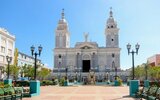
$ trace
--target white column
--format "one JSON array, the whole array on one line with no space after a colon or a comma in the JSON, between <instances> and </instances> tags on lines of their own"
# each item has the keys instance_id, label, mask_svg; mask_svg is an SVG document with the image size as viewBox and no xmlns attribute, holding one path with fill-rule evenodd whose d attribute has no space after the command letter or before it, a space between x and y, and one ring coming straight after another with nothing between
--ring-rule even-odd
<instances>
[{"instance_id":1,"label":"white column","mask_svg":"<svg viewBox=\"0 0 160 100\"><path fill-rule=\"evenodd\" d=\"M6 57L8 54L8 46L9 42L8 44L8 38L6 38L6 45L5 50L6 48L5 53L4 57L5 55L4 59L5 57L5 64L7 64Z\"/></svg>"},{"instance_id":2,"label":"white column","mask_svg":"<svg viewBox=\"0 0 160 100\"><path fill-rule=\"evenodd\" d=\"M15 41L13 41L12 54L12 60L11 64L13 64L14 60L14 56L15 48Z\"/></svg>"}]
</instances>

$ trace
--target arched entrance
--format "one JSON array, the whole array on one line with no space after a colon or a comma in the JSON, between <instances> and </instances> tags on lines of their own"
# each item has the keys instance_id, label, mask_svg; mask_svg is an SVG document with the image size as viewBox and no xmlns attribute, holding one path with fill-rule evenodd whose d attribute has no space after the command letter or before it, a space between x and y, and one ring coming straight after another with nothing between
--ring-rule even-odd
<instances>
[{"instance_id":1,"label":"arched entrance","mask_svg":"<svg viewBox=\"0 0 160 100\"><path fill-rule=\"evenodd\" d=\"M86 54L84 56L83 54L82 66L83 64L82 69L82 71L85 72L89 72L90 71L91 63L90 59L90 55Z\"/></svg>"}]
</instances>

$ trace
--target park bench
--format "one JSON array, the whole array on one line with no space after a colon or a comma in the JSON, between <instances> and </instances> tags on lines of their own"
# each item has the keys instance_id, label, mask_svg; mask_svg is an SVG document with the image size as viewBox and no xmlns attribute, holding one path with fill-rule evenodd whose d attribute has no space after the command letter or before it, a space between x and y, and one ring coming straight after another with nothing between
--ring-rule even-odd
<instances>
[{"instance_id":1,"label":"park bench","mask_svg":"<svg viewBox=\"0 0 160 100\"><path fill-rule=\"evenodd\" d=\"M25 87L26 88L22 87L22 91L24 91L22 93L23 97L30 97L30 89Z\"/></svg>"},{"instance_id":2,"label":"park bench","mask_svg":"<svg viewBox=\"0 0 160 100\"><path fill-rule=\"evenodd\" d=\"M7 87L2 88L1 86L0 91L0 100L15 100L19 99L22 100L22 89L11 87L13 86L9 86Z\"/></svg>"},{"instance_id":3,"label":"park bench","mask_svg":"<svg viewBox=\"0 0 160 100\"><path fill-rule=\"evenodd\" d=\"M21 99L22 100L23 96L23 88L21 87L14 87L15 93L15 94L14 98L19 99Z\"/></svg>"},{"instance_id":4,"label":"park bench","mask_svg":"<svg viewBox=\"0 0 160 100\"><path fill-rule=\"evenodd\" d=\"M135 97L138 98L142 98L143 94L147 93L150 89L152 87L143 87L139 89L137 93L135 93Z\"/></svg>"},{"instance_id":5,"label":"park bench","mask_svg":"<svg viewBox=\"0 0 160 100\"><path fill-rule=\"evenodd\" d=\"M148 100L160 100L160 89L159 87L154 95L152 95L148 96Z\"/></svg>"},{"instance_id":6,"label":"park bench","mask_svg":"<svg viewBox=\"0 0 160 100\"><path fill-rule=\"evenodd\" d=\"M11 94L11 99L14 100L21 99L22 100L22 89L21 91L19 86L19 88L15 88L11 86L3 88L4 92L4 93L8 94L8 92L10 96Z\"/></svg>"},{"instance_id":7,"label":"park bench","mask_svg":"<svg viewBox=\"0 0 160 100\"><path fill-rule=\"evenodd\" d=\"M158 89L158 87L156 86L151 86L149 90L146 92L142 94L142 98L143 98L148 100L148 97L151 96L155 96L156 92Z\"/></svg>"}]
</instances>

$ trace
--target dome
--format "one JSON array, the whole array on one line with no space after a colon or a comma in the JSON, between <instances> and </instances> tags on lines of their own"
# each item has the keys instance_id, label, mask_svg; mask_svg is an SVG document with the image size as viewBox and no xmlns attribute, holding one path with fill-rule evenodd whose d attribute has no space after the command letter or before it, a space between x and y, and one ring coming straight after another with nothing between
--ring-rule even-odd
<instances>
[{"instance_id":1,"label":"dome","mask_svg":"<svg viewBox=\"0 0 160 100\"><path fill-rule=\"evenodd\" d=\"M62 9L61 18L58 23L59 24L67 24L67 22L65 18L64 9Z\"/></svg>"},{"instance_id":2,"label":"dome","mask_svg":"<svg viewBox=\"0 0 160 100\"><path fill-rule=\"evenodd\" d=\"M109 14L110 14L106 24L107 24L107 27L110 28L116 28L117 26L117 22L114 20L113 15L112 8L110 8L110 10Z\"/></svg>"},{"instance_id":3,"label":"dome","mask_svg":"<svg viewBox=\"0 0 160 100\"><path fill-rule=\"evenodd\" d=\"M112 17L108 18L107 23L107 24L111 23L115 23L114 19L115 18Z\"/></svg>"},{"instance_id":4,"label":"dome","mask_svg":"<svg viewBox=\"0 0 160 100\"><path fill-rule=\"evenodd\" d=\"M63 30L68 28L68 25L66 20L64 16L64 9L62 9L61 18L58 23L57 30Z\"/></svg>"}]
</instances>

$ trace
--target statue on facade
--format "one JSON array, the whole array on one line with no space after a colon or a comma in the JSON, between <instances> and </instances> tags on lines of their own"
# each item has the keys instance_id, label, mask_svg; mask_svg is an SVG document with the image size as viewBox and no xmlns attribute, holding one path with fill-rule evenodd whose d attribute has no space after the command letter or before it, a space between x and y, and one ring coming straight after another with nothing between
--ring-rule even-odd
<instances>
[{"instance_id":1,"label":"statue on facade","mask_svg":"<svg viewBox=\"0 0 160 100\"><path fill-rule=\"evenodd\" d=\"M86 43L88 41L88 37L89 33L84 33L85 41Z\"/></svg>"},{"instance_id":2,"label":"statue on facade","mask_svg":"<svg viewBox=\"0 0 160 100\"><path fill-rule=\"evenodd\" d=\"M95 85L96 82L95 77L95 72L90 70L89 74L88 75L88 84Z\"/></svg>"}]
</instances>

